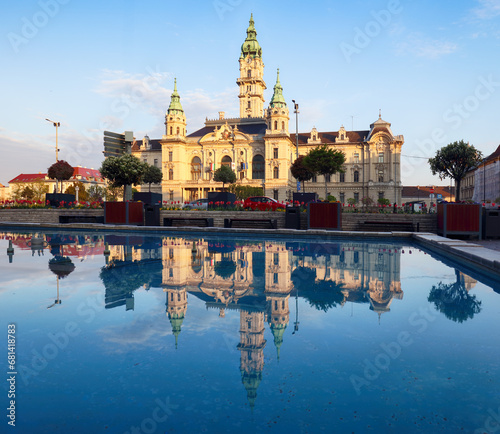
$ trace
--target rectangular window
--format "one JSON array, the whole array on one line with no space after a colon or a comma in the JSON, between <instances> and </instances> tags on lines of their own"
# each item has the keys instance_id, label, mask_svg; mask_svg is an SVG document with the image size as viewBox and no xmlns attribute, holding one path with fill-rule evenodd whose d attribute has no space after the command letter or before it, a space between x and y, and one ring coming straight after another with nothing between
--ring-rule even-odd
<instances>
[{"instance_id":1,"label":"rectangular window","mask_svg":"<svg viewBox=\"0 0 500 434\"><path fill-rule=\"evenodd\" d=\"M382 152L378 154L378 161L379 163L383 163L384 161L384 155Z\"/></svg>"},{"instance_id":2,"label":"rectangular window","mask_svg":"<svg viewBox=\"0 0 500 434\"><path fill-rule=\"evenodd\" d=\"M174 196L173 192L170 192L169 195L169 200L172 201L173 201L174 197Z\"/></svg>"},{"instance_id":3,"label":"rectangular window","mask_svg":"<svg viewBox=\"0 0 500 434\"><path fill-rule=\"evenodd\" d=\"M278 273L274 273L273 276L273 282L274 284L278 284L279 283L278 278Z\"/></svg>"},{"instance_id":4,"label":"rectangular window","mask_svg":"<svg viewBox=\"0 0 500 434\"><path fill-rule=\"evenodd\" d=\"M345 183L345 173L340 173L339 176L339 182L343 183L344 181Z\"/></svg>"},{"instance_id":5,"label":"rectangular window","mask_svg":"<svg viewBox=\"0 0 500 434\"><path fill-rule=\"evenodd\" d=\"M359 201L359 194L360 193L356 192L354 194L354 199L357 204Z\"/></svg>"},{"instance_id":6,"label":"rectangular window","mask_svg":"<svg viewBox=\"0 0 500 434\"><path fill-rule=\"evenodd\" d=\"M312 180L313 183L316 183L317 181L317 176L315 175L313 175Z\"/></svg>"},{"instance_id":7,"label":"rectangular window","mask_svg":"<svg viewBox=\"0 0 500 434\"><path fill-rule=\"evenodd\" d=\"M378 182L384 182L384 173L383 171L379 171L378 178Z\"/></svg>"},{"instance_id":8,"label":"rectangular window","mask_svg":"<svg viewBox=\"0 0 500 434\"><path fill-rule=\"evenodd\" d=\"M278 157L278 148L274 148L273 153L273 158L277 159Z\"/></svg>"},{"instance_id":9,"label":"rectangular window","mask_svg":"<svg viewBox=\"0 0 500 434\"><path fill-rule=\"evenodd\" d=\"M154 159L154 167L158 167L158 159Z\"/></svg>"},{"instance_id":10,"label":"rectangular window","mask_svg":"<svg viewBox=\"0 0 500 434\"><path fill-rule=\"evenodd\" d=\"M172 162L173 160L173 152L171 151L170 150L168 154L169 162Z\"/></svg>"},{"instance_id":11,"label":"rectangular window","mask_svg":"<svg viewBox=\"0 0 500 434\"><path fill-rule=\"evenodd\" d=\"M147 163L147 159L143 159L143 162L146 163Z\"/></svg>"},{"instance_id":12,"label":"rectangular window","mask_svg":"<svg viewBox=\"0 0 500 434\"><path fill-rule=\"evenodd\" d=\"M354 155L354 163L357 164L359 163L359 155L360 154L356 153Z\"/></svg>"},{"instance_id":13,"label":"rectangular window","mask_svg":"<svg viewBox=\"0 0 500 434\"><path fill-rule=\"evenodd\" d=\"M325 176L325 180L328 184L331 180L331 176L332 175L328 174L326 175Z\"/></svg>"},{"instance_id":14,"label":"rectangular window","mask_svg":"<svg viewBox=\"0 0 500 434\"><path fill-rule=\"evenodd\" d=\"M340 197L339 199L341 203L345 203L345 193L343 192L341 192L339 196Z\"/></svg>"},{"instance_id":15,"label":"rectangular window","mask_svg":"<svg viewBox=\"0 0 500 434\"><path fill-rule=\"evenodd\" d=\"M384 199L384 192L379 192L378 194L378 198L380 199Z\"/></svg>"},{"instance_id":16,"label":"rectangular window","mask_svg":"<svg viewBox=\"0 0 500 434\"><path fill-rule=\"evenodd\" d=\"M276 200L278 200L278 189L274 189L273 192L273 198Z\"/></svg>"}]
</instances>

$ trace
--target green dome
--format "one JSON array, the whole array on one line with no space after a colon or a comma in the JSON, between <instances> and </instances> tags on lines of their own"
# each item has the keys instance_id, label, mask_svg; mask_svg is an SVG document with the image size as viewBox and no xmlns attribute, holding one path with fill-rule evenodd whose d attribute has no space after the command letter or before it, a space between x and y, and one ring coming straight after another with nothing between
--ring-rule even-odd
<instances>
[{"instance_id":1,"label":"green dome","mask_svg":"<svg viewBox=\"0 0 500 434\"><path fill-rule=\"evenodd\" d=\"M171 100L170 105L167 112L169 114L183 114L184 111L180 102L180 97L177 91L176 80L175 78L174 80L174 90L171 96Z\"/></svg>"},{"instance_id":2,"label":"green dome","mask_svg":"<svg viewBox=\"0 0 500 434\"><path fill-rule=\"evenodd\" d=\"M247 30L247 37L245 41L241 47L241 54L240 58L245 58L250 55L252 57L256 57L260 58L262 54L262 50L256 38L257 33L254 26L253 14L252 14L249 22L249 26Z\"/></svg>"}]
</instances>

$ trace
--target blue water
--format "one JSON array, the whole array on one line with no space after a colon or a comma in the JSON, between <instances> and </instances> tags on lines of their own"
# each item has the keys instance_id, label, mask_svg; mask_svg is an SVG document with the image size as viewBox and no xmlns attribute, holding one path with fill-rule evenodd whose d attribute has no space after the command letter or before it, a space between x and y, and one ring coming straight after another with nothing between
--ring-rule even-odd
<instances>
[{"instance_id":1,"label":"blue water","mask_svg":"<svg viewBox=\"0 0 500 434\"><path fill-rule=\"evenodd\" d=\"M157 433L238 432L341 433L500 432L500 283L405 242L380 242L265 239L214 238L202 234L177 237L71 232L61 233L41 233L42 244L31 243L34 233L0 233L0 318L5 337L10 323L15 325L16 381L15 385L16 429L22 433ZM5 379L9 379L6 338L0 355ZM9 407L9 382L2 381L2 409ZM8 432L8 410L4 410L0 432ZM6 255L9 239L13 241L14 255Z\"/></svg>"}]
</instances>

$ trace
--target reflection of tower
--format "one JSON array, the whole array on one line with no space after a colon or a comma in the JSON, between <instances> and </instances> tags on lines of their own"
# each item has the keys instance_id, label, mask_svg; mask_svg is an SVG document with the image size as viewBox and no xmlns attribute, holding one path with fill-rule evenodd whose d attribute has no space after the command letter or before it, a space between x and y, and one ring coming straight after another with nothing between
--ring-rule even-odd
<instances>
[{"instance_id":1,"label":"reflection of tower","mask_svg":"<svg viewBox=\"0 0 500 434\"><path fill-rule=\"evenodd\" d=\"M178 338L181 331L181 327L184 319L187 308L187 295L186 288L184 287L180 289L163 289L166 293L166 312L172 327L172 331L175 337L175 346L177 350Z\"/></svg>"},{"instance_id":2,"label":"reflection of tower","mask_svg":"<svg viewBox=\"0 0 500 434\"><path fill-rule=\"evenodd\" d=\"M262 379L262 374L264 363L264 355L263 350L267 341L264 338L264 312L252 312L240 310L240 342L237 347L241 351L240 362L240 370L242 378L242 382L247 390L247 397L250 406L253 410L257 394L257 389Z\"/></svg>"},{"instance_id":3,"label":"reflection of tower","mask_svg":"<svg viewBox=\"0 0 500 434\"><path fill-rule=\"evenodd\" d=\"M289 322L289 296L292 286L291 278L290 253L278 243L266 245L266 279L265 288L266 300L268 304L267 319L274 337L274 343L276 347L278 360L280 353L280 348L283 341L283 336L286 328Z\"/></svg>"},{"instance_id":4,"label":"reflection of tower","mask_svg":"<svg viewBox=\"0 0 500 434\"><path fill-rule=\"evenodd\" d=\"M270 325L271 331L274 337L274 343L276 347L278 361L280 356L280 348L283 342L283 336L286 328L289 322L289 294L271 294L266 297L269 304L268 317L268 321Z\"/></svg>"}]
</instances>

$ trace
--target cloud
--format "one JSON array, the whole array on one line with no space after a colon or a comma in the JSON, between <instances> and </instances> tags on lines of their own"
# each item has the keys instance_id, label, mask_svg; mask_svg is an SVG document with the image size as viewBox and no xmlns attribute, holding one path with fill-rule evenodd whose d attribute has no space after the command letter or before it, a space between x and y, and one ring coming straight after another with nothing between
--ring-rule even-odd
<instances>
[{"instance_id":1,"label":"cloud","mask_svg":"<svg viewBox=\"0 0 500 434\"><path fill-rule=\"evenodd\" d=\"M471 10L473 17L483 20L488 20L496 17L500 15L500 0L478 0L479 6Z\"/></svg>"},{"instance_id":2,"label":"cloud","mask_svg":"<svg viewBox=\"0 0 500 434\"><path fill-rule=\"evenodd\" d=\"M439 40L432 39L415 34L409 36L405 42L401 42L397 45L398 53L403 54L409 54L428 59L436 59L446 55L448 55L456 51L459 45L449 41Z\"/></svg>"}]
</instances>

